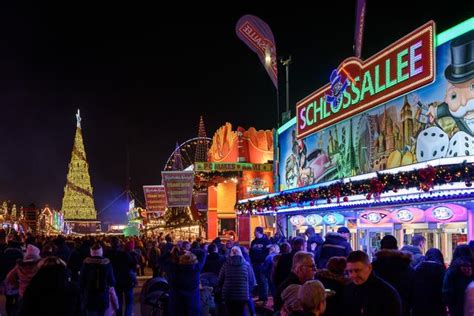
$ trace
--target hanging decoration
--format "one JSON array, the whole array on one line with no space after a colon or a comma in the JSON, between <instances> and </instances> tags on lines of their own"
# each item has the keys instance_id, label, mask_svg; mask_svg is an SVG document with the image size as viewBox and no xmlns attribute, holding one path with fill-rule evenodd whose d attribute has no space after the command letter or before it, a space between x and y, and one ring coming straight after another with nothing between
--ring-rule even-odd
<instances>
[{"instance_id":1,"label":"hanging decoration","mask_svg":"<svg viewBox=\"0 0 474 316\"><path fill-rule=\"evenodd\" d=\"M328 185L297 192L282 192L277 195L259 200L249 201L242 203L238 203L235 207L237 214L241 214L256 213L264 211L277 211L292 206L300 206L307 204L313 206L316 200L325 200L327 204L335 203L340 203L341 196L344 203L347 202L349 196L358 195L365 195L367 200L373 199L378 202L384 192L396 192L400 189L417 188L424 192L428 192L433 189L434 185L451 184L457 182L464 182L467 187L471 187L474 180L474 165L464 161L463 163L452 165L436 166L438 167L429 166L425 168L409 171L400 172L396 174L382 174L378 173L374 178L351 182L343 183L342 181Z\"/></svg>"}]
</instances>

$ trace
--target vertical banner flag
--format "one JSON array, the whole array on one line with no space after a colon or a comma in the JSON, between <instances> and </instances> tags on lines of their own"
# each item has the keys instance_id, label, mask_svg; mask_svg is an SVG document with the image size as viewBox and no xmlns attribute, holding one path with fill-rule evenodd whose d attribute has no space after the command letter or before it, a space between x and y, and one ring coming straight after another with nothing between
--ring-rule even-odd
<instances>
[{"instance_id":1,"label":"vertical banner flag","mask_svg":"<svg viewBox=\"0 0 474 316\"><path fill-rule=\"evenodd\" d=\"M355 55L357 58L361 58L362 45L363 41L363 37L365 21L366 1L364 0L357 0L356 15L356 21L354 39L354 47Z\"/></svg>"},{"instance_id":2,"label":"vertical banner flag","mask_svg":"<svg viewBox=\"0 0 474 316\"><path fill-rule=\"evenodd\" d=\"M278 91L278 77L276 49L274 38L270 27L258 17L250 15L245 15L238 20L236 27L236 34L245 44L257 54L276 88Z\"/></svg>"},{"instance_id":3,"label":"vertical banner flag","mask_svg":"<svg viewBox=\"0 0 474 316\"><path fill-rule=\"evenodd\" d=\"M163 185L148 185L143 187L144 195L147 209L147 213L152 213L156 215L156 217L160 217L164 215L166 208L166 200L165 189Z\"/></svg>"},{"instance_id":4,"label":"vertical banner flag","mask_svg":"<svg viewBox=\"0 0 474 316\"><path fill-rule=\"evenodd\" d=\"M187 207L191 206L194 181L194 171L162 171L162 181L164 185L166 194L167 206L170 207Z\"/></svg>"}]
</instances>

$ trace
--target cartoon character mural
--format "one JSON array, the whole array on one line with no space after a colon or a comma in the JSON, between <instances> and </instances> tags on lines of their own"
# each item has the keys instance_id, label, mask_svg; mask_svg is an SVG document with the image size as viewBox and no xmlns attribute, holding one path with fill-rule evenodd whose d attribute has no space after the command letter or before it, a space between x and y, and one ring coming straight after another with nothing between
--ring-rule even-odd
<instances>
[{"instance_id":1,"label":"cartoon character mural","mask_svg":"<svg viewBox=\"0 0 474 316\"><path fill-rule=\"evenodd\" d=\"M436 65L437 73L436 80L431 84L343 121L298 140L296 136L296 124L279 134L280 165L279 163L280 190L284 190L375 171L398 167L424 161L441 158L474 155L474 32L472 30L436 47ZM339 80L331 74L336 84Z\"/></svg>"},{"instance_id":2,"label":"cartoon character mural","mask_svg":"<svg viewBox=\"0 0 474 316\"><path fill-rule=\"evenodd\" d=\"M444 76L447 81L446 90L444 101L438 105L430 105L428 111L430 122L436 125L430 127L420 133L417 140L417 157L418 161L424 161L437 158L466 156L474 154L474 30L472 30L455 39L450 42L450 64L445 68ZM442 118L451 118L454 123L454 128L449 129L445 129L437 121Z\"/></svg>"}]
</instances>

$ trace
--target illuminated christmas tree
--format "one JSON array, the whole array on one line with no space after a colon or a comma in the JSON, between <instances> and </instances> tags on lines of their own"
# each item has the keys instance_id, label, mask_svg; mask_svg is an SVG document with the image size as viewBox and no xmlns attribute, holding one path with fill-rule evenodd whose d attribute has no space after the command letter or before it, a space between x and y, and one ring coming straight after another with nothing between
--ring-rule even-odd
<instances>
[{"instance_id":1,"label":"illuminated christmas tree","mask_svg":"<svg viewBox=\"0 0 474 316\"><path fill-rule=\"evenodd\" d=\"M62 202L62 211L66 220L95 220L97 216L94 204L93 195L93 191L88 170L88 164L84 147L82 135L80 111L76 113L77 125L71 159L67 176L67 182L64 188L64 196Z\"/></svg>"},{"instance_id":2,"label":"illuminated christmas tree","mask_svg":"<svg viewBox=\"0 0 474 316\"><path fill-rule=\"evenodd\" d=\"M209 144L206 138L206 134L205 127L202 115L200 118L198 134L198 139L197 141L198 143L196 147L195 162L207 162L208 158Z\"/></svg>"}]
</instances>

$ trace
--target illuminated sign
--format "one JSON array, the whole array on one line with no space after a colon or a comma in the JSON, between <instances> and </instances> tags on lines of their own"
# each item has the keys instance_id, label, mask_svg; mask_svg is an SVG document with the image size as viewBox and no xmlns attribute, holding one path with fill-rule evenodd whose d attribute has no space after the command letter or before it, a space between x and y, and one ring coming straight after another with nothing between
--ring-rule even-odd
<instances>
[{"instance_id":1,"label":"illuminated sign","mask_svg":"<svg viewBox=\"0 0 474 316\"><path fill-rule=\"evenodd\" d=\"M396 216L400 221L405 222L410 222L412 219L413 221L414 216L412 212L406 209L402 209L398 211L397 210Z\"/></svg>"},{"instance_id":2,"label":"illuminated sign","mask_svg":"<svg viewBox=\"0 0 474 316\"><path fill-rule=\"evenodd\" d=\"M379 53L364 61L354 57L349 58L340 64L336 73L347 79L337 90L339 92L347 84L341 96L334 96L334 82L329 83L297 103L297 138L299 139L357 114L428 84L434 81L435 74L434 63L434 22L431 21L388 47ZM326 99L326 95L333 96L332 98Z\"/></svg>"},{"instance_id":3,"label":"illuminated sign","mask_svg":"<svg viewBox=\"0 0 474 316\"><path fill-rule=\"evenodd\" d=\"M314 214L312 214L305 217L305 220L308 225L315 226L320 225L322 223L323 219L320 215Z\"/></svg>"},{"instance_id":4,"label":"illuminated sign","mask_svg":"<svg viewBox=\"0 0 474 316\"><path fill-rule=\"evenodd\" d=\"M324 222L328 225L335 225L342 224L344 221L344 216L338 213L329 213L324 216Z\"/></svg>"},{"instance_id":5,"label":"illuminated sign","mask_svg":"<svg viewBox=\"0 0 474 316\"><path fill-rule=\"evenodd\" d=\"M380 212L369 212L361 215L361 219L362 218L368 221L373 224L377 224L381 222L386 216L387 218L387 214Z\"/></svg>"},{"instance_id":6,"label":"illuminated sign","mask_svg":"<svg viewBox=\"0 0 474 316\"><path fill-rule=\"evenodd\" d=\"M304 224L305 220L305 218L304 217L300 215L298 215L290 217L290 222L295 226L302 226Z\"/></svg>"},{"instance_id":7,"label":"illuminated sign","mask_svg":"<svg viewBox=\"0 0 474 316\"><path fill-rule=\"evenodd\" d=\"M441 207L436 207L436 208L432 210L432 216L439 220L447 220L452 218L454 214L453 210L450 209L450 208L443 206L439 206Z\"/></svg>"},{"instance_id":8,"label":"illuminated sign","mask_svg":"<svg viewBox=\"0 0 474 316\"><path fill-rule=\"evenodd\" d=\"M229 163L207 162L196 162L194 166L196 171L210 172L215 171L255 171L272 172L273 168L273 164L263 164L241 163Z\"/></svg>"}]
</instances>

